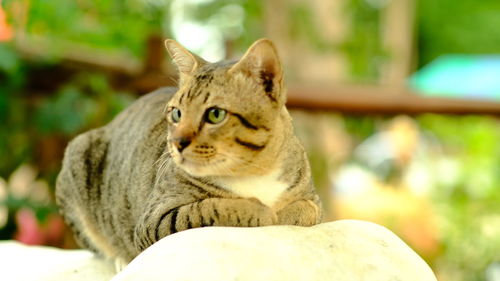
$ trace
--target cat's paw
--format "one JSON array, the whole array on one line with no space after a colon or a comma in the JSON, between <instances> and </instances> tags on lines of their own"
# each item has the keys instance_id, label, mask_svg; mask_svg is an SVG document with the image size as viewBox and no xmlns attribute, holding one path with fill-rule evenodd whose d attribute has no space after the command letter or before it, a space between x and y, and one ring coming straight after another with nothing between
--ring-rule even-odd
<instances>
[{"instance_id":1,"label":"cat's paw","mask_svg":"<svg viewBox=\"0 0 500 281\"><path fill-rule=\"evenodd\" d=\"M278 220L277 216L274 212L268 213L267 212L264 214L259 216L257 220L257 224L251 226L265 226L274 225L278 224Z\"/></svg>"},{"instance_id":2,"label":"cat's paw","mask_svg":"<svg viewBox=\"0 0 500 281\"><path fill-rule=\"evenodd\" d=\"M316 224L320 222L321 216L321 211L320 207L310 200L300 200L292 203L286 206L282 209L277 212L278 220L278 224L283 225L311 226Z\"/></svg>"},{"instance_id":3,"label":"cat's paw","mask_svg":"<svg viewBox=\"0 0 500 281\"><path fill-rule=\"evenodd\" d=\"M274 225L278 224L278 217L276 213L270 208L262 203L257 199L251 197L250 201L254 203L253 210L251 213L253 216L253 218L249 220L249 226L257 227L258 226L263 226Z\"/></svg>"}]
</instances>

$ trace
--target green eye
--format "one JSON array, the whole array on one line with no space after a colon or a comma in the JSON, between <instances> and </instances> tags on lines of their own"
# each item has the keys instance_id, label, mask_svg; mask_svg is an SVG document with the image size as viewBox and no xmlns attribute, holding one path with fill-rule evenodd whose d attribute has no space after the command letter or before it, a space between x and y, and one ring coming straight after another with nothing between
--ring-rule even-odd
<instances>
[{"instance_id":1,"label":"green eye","mask_svg":"<svg viewBox=\"0 0 500 281\"><path fill-rule=\"evenodd\" d=\"M174 123L178 123L180 121L181 117L181 111L177 108L173 108L171 112L171 118Z\"/></svg>"},{"instance_id":2,"label":"green eye","mask_svg":"<svg viewBox=\"0 0 500 281\"><path fill-rule=\"evenodd\" d=\"M207 110L206 117L206 121L212 124L216 124L219 123L224 120L224 119L226 115L226 111L222 109L218 108L211 108Z\"/></svg>"}]
</instances>

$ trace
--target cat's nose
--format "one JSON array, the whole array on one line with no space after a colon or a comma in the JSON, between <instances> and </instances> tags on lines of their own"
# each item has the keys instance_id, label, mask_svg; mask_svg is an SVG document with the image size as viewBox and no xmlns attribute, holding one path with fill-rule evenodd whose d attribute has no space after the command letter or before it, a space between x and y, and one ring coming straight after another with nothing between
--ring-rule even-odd
<instances>
[{"instance_id":1,"label":"cat's nose","mask_svg":"<svg viewBox=\"0 0 500 281\"><path fill-rule=\"evenodd\" d=\"M181 137L174 140L174 145L180 153L187 147L190 145L191 141L190 139Z\"/></svg>"}]
</instances>

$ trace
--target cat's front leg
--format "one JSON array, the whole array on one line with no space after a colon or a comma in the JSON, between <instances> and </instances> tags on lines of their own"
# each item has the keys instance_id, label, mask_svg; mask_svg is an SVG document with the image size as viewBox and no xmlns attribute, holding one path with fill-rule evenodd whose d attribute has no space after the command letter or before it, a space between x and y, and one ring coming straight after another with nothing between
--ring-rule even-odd
<instances>
[{"instance_id":1,"label":"cat's front leg","mask_svg":"<svg viewBox=\"0 0 500 281\"><path fill-rule=\"evenodd\" d=\"M209 198L183 207L179 209L175 226L175 230L182 230L196 227L211 226L230 226L251 227L271 225L276 224L278 220L277 216L273 210L256 199L248 199L240 198L236 199L222 198Z\"/></svg>"},{"instance_id":2,"label":"cat's front leg","mask_svg":"<svg viewBox=\"0 0 500 281\"><path fill-rule=\"evenodd\" d=\"M287 205L281 209L277 212L278 220L278 224L283 225L288 225L309 226L314 225L320 223L321 219L321 209L319 205L311 200L299 200L291 203Z\"/></svg>"},{"instance_id":3,"label":"cat's front leg","mask_svg":"<svg viewBox=\"0 0 500 281\"><path fill-rule=\"evenodd\" d=\"M155 207L143 215L135 227L134 236L134 241L137 252L137 254L165 236L188 229L207 226L222 226L251 227L273 225L278 223L278 218L275 212L256 199L249 199L239 198L235 199L225 198L209 198L203 200L175 206L169 205L156 204Z\"/></svg>"}]
</instances>

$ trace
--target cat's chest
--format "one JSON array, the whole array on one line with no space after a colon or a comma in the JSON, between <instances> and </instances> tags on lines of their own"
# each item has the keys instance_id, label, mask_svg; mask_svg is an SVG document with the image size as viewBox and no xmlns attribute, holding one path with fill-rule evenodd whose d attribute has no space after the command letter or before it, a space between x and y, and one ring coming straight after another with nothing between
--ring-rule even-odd
<instances>
[{"instance_id":1,"label":"cat's chest","mask_svg":"<svg viewBox=\"0 0 500 281\"><path fill-rule=\"evenodd\" d=\"M285 192L289 185L279 180L278 181L279 172L274 172L267 175L250 177L245 177L234 179L226 179L219 182L223 188L236 194L242 197L249 198L253 197L259 200L264 204L271 207L276 203L281 195Z\"/></svg>"}]
</instances>

